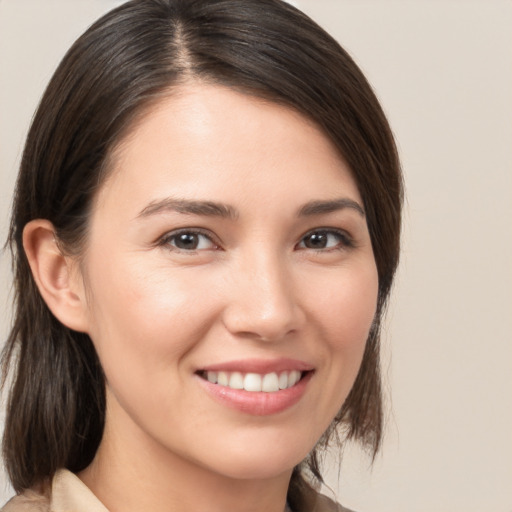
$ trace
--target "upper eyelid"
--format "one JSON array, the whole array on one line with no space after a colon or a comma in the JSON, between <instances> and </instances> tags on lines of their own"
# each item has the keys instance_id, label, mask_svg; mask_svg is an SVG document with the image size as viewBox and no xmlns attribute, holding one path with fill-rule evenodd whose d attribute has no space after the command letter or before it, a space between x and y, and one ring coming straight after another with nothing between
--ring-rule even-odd
<instances>
[{"instance_id":1,"label":"upper eyelid","mask_svg":"<svg viewBox=\"0 0 512 512\"><path fill-rule=\"evenodd\" d=\"M204 228L194 227L187 227L185 228L179 228L167 231L162 237L169 236L175 236L184 233L186 233L201 234L211 238L212 234L209 230L208 230Z\"/></svg>"},{"instance_id":2,"label":"upper eyelid","mask_svg":"<svg viewBox=\"0 0 512 512\"><path fill-rule=\"evenodd\" d=\"M303 234L300 238L300 240L309 235L319 232L332 233L336 234L341 235L349 239L354 239L350 232L345 229L325 226L313 228Z\"/></svg>"}]
</instances>

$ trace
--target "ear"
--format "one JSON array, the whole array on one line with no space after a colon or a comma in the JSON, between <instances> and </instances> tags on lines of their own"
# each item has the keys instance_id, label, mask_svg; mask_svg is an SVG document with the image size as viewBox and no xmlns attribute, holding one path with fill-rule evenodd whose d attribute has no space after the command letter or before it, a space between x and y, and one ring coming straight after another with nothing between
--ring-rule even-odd
<instances>
[{"instance_id":1,"label":"ear","mask_svg":"<svg viewBox=\"0 0 512 512\"><path fill-rule=\"evenodd\" d=\"M84 287L81 275L76 261L69 256L64 255L57 243L54 228L51 222L41 219L36 219L26 225L23 232L23 244L35 282L45 302L56 318L67 327L76 331L87 332L87 307Z\"/></svg>"}]
</instances>

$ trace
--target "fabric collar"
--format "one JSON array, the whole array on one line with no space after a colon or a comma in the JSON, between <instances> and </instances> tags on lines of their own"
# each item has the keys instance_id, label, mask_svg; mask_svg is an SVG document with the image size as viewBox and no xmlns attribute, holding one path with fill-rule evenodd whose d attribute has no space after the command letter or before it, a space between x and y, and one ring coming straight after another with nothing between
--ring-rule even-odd
<instances>
[{"instance_id":1,"label":"fabric collar","mask_svg":"<svg viewBox=\"0 0 512 512\"><path fill-rule=\"evenodd\" d=\"M74 474L67 470L61 469L55 474L52 485L51 512L109 512L107 508L103 505L87 486Z\"/></svg>"}]
</instances>

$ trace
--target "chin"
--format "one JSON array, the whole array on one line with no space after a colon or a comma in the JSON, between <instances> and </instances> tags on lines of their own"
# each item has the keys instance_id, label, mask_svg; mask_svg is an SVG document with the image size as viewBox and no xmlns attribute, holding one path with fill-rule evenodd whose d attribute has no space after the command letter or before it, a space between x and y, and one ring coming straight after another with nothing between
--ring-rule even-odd
<instances>
[{"instance_id":1,"label":"chin","mask_svg":"<svg viewBox=\"0 0 512 512\"><path fill-rule=\"evenodd\" d=\"M309 451L298 451L296 446L292 446L287 449L283 449L282 442L280 450L275 443L267 446L263 449L254 444L250 449L234 454L230 456L226 453L222 461L222 468L218 469L227 477L239 480L262 480L275 478L282 475L291 474L294 467L302 462L304 458L308 455ZM290 439L285 442L289 443Z\"/></svg>"}]
</instances>

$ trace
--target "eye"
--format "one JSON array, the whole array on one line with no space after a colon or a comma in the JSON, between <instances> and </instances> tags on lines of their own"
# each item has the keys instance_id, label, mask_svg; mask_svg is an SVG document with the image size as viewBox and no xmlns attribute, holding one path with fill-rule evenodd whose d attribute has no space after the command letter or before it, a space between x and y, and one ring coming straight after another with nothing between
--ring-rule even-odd
<instances>
[{"instance_id":1,"label":"eye","mask_svg":"<svg viewBox=\"0 0 512 512\"><path fill-rule=\"evenodd\" d=\"M189 251L212 250L219 248L208 235L200 231L194 230L180 230L182 231L168 233L161 241L162 245L171 246L171 248L183 251Z\"/></svg>"},{"instance_id":2,"label":"eye","mask_svg":"<svg viewBox=\"0 0 512 512\"><path fill-rule=\"evenodd\" d=\"M327 250L350 247L353 245L350 237L346 233L337 230L317 229L308 233L302 238L297 247L301 249Z\"/></svg>"}]
</instances>

